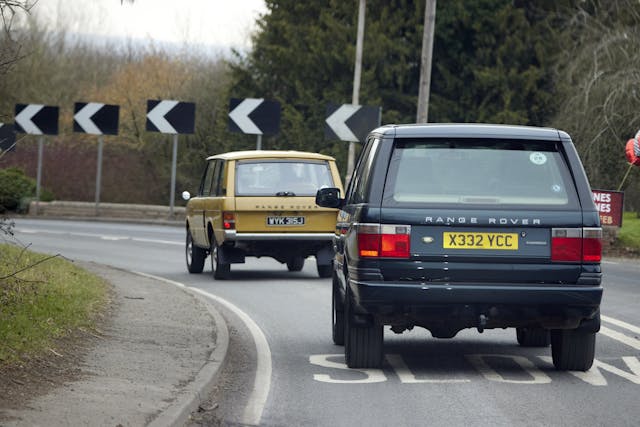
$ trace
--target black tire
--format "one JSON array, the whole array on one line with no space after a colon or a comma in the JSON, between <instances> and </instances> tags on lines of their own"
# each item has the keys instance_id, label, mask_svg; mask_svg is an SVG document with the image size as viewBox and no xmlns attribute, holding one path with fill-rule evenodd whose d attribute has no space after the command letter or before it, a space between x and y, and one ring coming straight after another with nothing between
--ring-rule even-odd
<instances>
[{"instance_id":1,"label":"black tire","mask_svg":"<svg viewBox=\"0 0 640 427\"><path fill-rule=\"evenodd\" d=\"M520 345L524 347L548 347L551 341L550 336L550 331L542 328L516 328L516 334L517 340Z\"/></svg>"},{"instance_id":2,"label":"black tire","mask_svg":"<svg viewBox=\"0 0 640 427\"><path fill-rule=\"evenodd\" d=\"M334 344L342 346L345 342L345 325L344 320L345 316L344 307L344 303L340 299L340 294L336 287L335 279L336 280L334 276L334 283L332 289L332 337Z\"/></svg>"},{"instance_id":3,"label":"black tire","mask_svg":"<svg viewBox=\"0 0 640 427\"><path fill-rule=\"evenodd\" d=\"M593 364L595 353L596 332L585 332L577 330L552 330L551 335L552 357L554 366L558 370L586 371L590 369Z\"/></svg>"},{"instance_id":4,"label":"black tire","mask_svg":"<svg viewBox=\"0 0 640 427\"><path fill-rule=\"evenodd\" d=\"M187 229L185 250L186 254L186 262L189 273L202 273L207 255L206 250L194 245L193 239L189 229Z\"/></svg>"},{"instance_id":5,"label":"black tire","mask_svg":"<svg viewBox=\"0 0 640 427\"><path fill-rule=\"evenodd\" d=\"M213 278L217 280L223 280L228 278L230 274L230 264L226 264L220 263L219 258L219 246L215 245L217 244L212 239L210 255L211 253L211 265Z\"/></svg>"},{"instance_id":6,"label":"black tire","mask_svg":"<svg viewBox=\"0 0 640 427\"><path fill-rule=\"evenodd\" d=\"M344 338L345 352L345 362L349 368L381 368L383 357L383 326L372 323L365 325L357 325L351 313L351 304L348 295L345 299L345 334Z\"/></svg>"},{"instance_id":7,"label":"black tire","mask_svg":"<svg viewBox=\"0 0 640 427\"><path fill-rule=\"evenodd\" d=\"M318 264L317 265L317 271L320 278L328 278L332 276L333 270L333 264L332 262L329 264L324 265Z\"/></svg>"},{"instance_id":8,"label":"black tire","mask_svg":"<svg viewBox=\"0 0 640 427\"><path fill-rule=\"evenodd\" d=\"M297 272L302 270L303 267L305 262L305 258L301 256L294 256L286 262L287 267L289 271L293 272Z\"/></svg>"}]
</instances>

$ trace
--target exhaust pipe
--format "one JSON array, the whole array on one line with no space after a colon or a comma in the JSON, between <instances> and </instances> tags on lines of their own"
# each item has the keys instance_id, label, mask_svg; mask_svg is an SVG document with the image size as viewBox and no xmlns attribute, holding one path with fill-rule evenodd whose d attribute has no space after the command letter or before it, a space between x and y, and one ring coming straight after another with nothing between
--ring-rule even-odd
<instances>
[{"instance_id":1,"label":"exhaust pipe","mask_svg":"<svg viewBox=\"0 0 640 427\"><path fill-rule=\"evenodd\" d=\"M484 329L486 326L488 318L485 314L480 314L478 321L478 324L477 329L479 333L483 333Z\"/></svg>"}]
</instances>

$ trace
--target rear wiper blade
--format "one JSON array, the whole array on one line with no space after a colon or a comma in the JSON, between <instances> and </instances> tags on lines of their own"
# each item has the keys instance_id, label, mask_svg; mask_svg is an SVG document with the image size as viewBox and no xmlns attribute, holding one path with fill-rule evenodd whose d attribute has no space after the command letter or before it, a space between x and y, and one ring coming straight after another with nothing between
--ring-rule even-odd
<instances>
[{"instance_id":1,"label":"rear wiper blade","mask_svg":"<svg viewBox=\"0 0 640 427\"><path fill-rule=\"evenodd\" d=\"M276 193L276 196L280 196L284 197L291 196L295 196L295 193L290 191L281 191Z\"/></svg>"}]
</instances>

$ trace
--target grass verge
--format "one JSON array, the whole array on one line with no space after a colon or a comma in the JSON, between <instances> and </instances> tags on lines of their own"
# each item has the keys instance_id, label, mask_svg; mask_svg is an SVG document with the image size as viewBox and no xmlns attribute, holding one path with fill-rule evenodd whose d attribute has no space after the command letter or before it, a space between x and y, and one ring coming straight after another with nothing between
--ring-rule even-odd
<instances>
[{"instance_id":1,"label":"grass verge","mask_svg":"<svg viewBox=\"0 0 640 427\"><path fill-rule=\"evenodd\" d=\"M14 245L0 243L0 365L15 363L26 356L35 355L47 349L55 339L65 336L78 328L91 328L95 317L106 304L108 287L104 280L95 276L59 257L51 257L29 251Z\"/></svg>"},{"instance_id":2,"label":"grass verge","mask_svg":"<svg viewBox=\"0 0 640 427\"><path fill-rule=\"evenodd\" d=\"M623 215L623 224L618 233L618 240L620 245L631 248L637 251L640 247L640 219L637 212L625 212Z\"/></svg>"},{"instance_id":3,"label":"grass verge","mask_svg":"<svg viewBox=\"0 0 640 427\"><path fill-rule=\"evenodd\" d=\"M610 241L610 245L605 247L603 255L607 256L637 258L640 256L640 219L636 212L624 212L622 226L614 232L615 238Z\"/></svg>"}]
</instances>

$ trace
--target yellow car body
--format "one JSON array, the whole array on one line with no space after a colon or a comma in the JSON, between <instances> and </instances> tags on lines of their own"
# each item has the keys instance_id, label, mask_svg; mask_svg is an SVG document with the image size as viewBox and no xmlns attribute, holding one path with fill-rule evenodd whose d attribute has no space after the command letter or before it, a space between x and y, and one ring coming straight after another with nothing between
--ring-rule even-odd
<instances>
[{"instance_id":1,"label":"yellow car body","mask_svg":"<svg viewBox=\"0 0 640 427\"><path fill-rule=\"evenodd\" d=\"M257 151L231 152L208 157L206 166L197 195L189 199L186 209L186 222L187 240L186 245L187 267L190 272L197 273L203 271L204 259L211 253L213 276L219 280L229 276L231 263L244 263L246 256L271 257L287 265L290 271L299 271L307 257L315 256L319 276L326 277L331 276L331 260L333 256L332 240L335 233L337 209L319 207L314 203L318 188L335 187L342 189L341 179L333 157L315 153L295 151Z\"/></svg>"}]
</instances>

